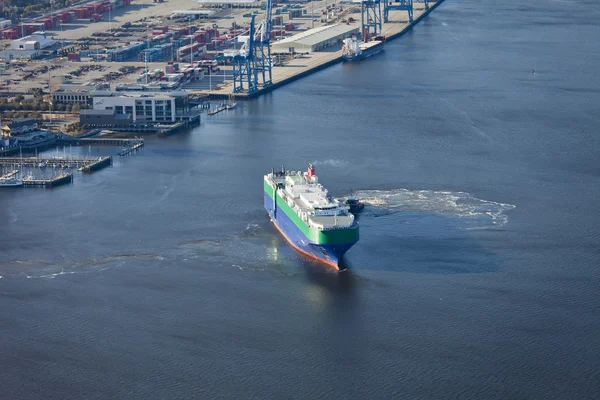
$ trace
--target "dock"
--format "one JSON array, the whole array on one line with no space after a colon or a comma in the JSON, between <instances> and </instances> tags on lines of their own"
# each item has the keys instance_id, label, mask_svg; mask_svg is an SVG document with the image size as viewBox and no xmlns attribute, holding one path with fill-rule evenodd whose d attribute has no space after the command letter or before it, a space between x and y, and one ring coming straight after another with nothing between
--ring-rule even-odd
<instances>
[{"instance_id":1,"label":"dock","mask_svg":"<svg viewBox=\"0 0 600 400\"><path fill-rule=\"evenodd\" d=\"M225 106L219 106L207 112L207 115L214 115L218 113L227 109L227 107Z\"/></svg>"},{"instance_id":2,"label":"dock","mask_svg":"<svg viewBox=\"0 0 600 400\"><path fill-rule=\"evenodd\" d=\"M50 167L59 168L77 168L81 171L88 172L92 172L103 168L112 164L112 157L108 156L106 157L98 157L84 158L70 157L66 158L32 157L21 158L13 157L0 157L0 165L8 165L6 166L21 165L36 168Z\"/></svg>"},{"instance_id":3,"label":"dock","mask_svg":"<svg viewBox=\"0 0 600 400\"><path fill-rule=\"evenodd\" d=\"M136 143L131 146L125 148L118 153L119 156L125 156L130 154L136 151L144 146L144 142L142 141L137 143Z\"/></svg>"},{"instance_id":4,"label":"dock","mask_svg":"<svg viewBox=\"0 0 600 400\"><path fill-rule=\"evenodd\" d=\"M82 166L78 168L79 171L87 173L91 173L102 169L111 165L112 165L112 158L111 156L107 156L105 157L101 157L95 161Z\"/></svg>"},{"instance_id":5,"label":"dock","mask_svg":"<svg viewBox=\"0 0 600 400\"><path fill-rule=\"evenodd\" d=\"M73 179L73 175L69 173L65 173L49 179L42 179L26 178L22 179L23 187L37 187L50 188L63 185L72 183Z\"/></svg>"}]
</instances>

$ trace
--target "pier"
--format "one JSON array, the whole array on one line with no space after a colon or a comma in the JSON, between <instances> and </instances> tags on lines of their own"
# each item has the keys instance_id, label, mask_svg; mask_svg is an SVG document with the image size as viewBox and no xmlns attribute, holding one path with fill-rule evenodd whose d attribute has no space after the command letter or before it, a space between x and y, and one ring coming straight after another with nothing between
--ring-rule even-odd
<instances>
[{"instance_id":1,"label":"pier","mask_svg":"<svg viewBox=\"0 0 600 400\"><path fill-rule=\"evenodd\" d=\"M94 172L109 166L112 165L112 157L108 156L104 157L101 157L95 161L84 165L77 169L80 170L78 171L89 173Z\"/></svg>"},{"instance_id":2,"label":"pier","mask_svg":"<svg viewBox=\"0 0 600 400\"><path fill-rule=\"evenodd\" d=\"M69 173L65 173L49 179L42 179L26 178L22 179L23 187L37 187L50 188L63 185L72 183L73 179L73 175Z\"/></svg>"},{"instance_id":3,"label":"pier","mask_svg":"<svg viewBox=\"0 0 600 400\"><path fill-rule=\"evenodd\" d=\"M142 141L137 143L136 143L132 146L125 148L118 153L119 156L125 156L136 151L144 146L144 142Z\"/></svg>"},{"instance_id":4,"label":"pier","mask_svg":"<svg viewBox=\"0 0 600 400\"><path fill-rule=\"evenodd\" d=\"M227 107L223 105L216 107L207 112L207 115L214 115L218 113L227 109Z\"/></svg>"}]
</instances>

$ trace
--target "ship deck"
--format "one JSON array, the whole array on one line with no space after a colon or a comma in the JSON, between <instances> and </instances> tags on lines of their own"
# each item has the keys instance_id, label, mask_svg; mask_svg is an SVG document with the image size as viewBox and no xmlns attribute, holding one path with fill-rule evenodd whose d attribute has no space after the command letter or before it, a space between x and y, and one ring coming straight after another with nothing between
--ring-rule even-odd
<instances>
[{"instance_id":1,"label":"ship deck","mask_svg":"<svg viewBox=\"0 0 600 400\"><path fill-rule=\"evenodd\" d=\"M353 217L349 215L343 215L339 216L311 216L309 217L312 222L316 224L324 226L326 229L334 227L339 225L341 227L346 227L352 223Z\"/></svg>"},{"instance_id":2,"label":"ship deck","mask_svg":"<svg viewBox=\"0 0 600 400\"><path fill-rule=\"evenodd\" d=\"M371 42L366 42L360 43L360 47L363 51L365 50L381 44L383 43L380 41L369 41Z\"/></svg>"}]
</instances>

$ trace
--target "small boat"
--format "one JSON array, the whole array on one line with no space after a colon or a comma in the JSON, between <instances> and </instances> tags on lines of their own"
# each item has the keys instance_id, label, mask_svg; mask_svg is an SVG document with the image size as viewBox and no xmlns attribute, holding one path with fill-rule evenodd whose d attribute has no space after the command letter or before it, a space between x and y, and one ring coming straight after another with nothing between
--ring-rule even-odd
<instances>
[{"instance_id":1,"label":"small boat","mask_svg":"<svg viewBox=\"0 0 600 400\"><path fill-rule=\"evenodd\" d=\"M17 170L3 176L0 176L0 187L16 187L23 186L23 182L21 179L17 178L18 170Z\"/></svg>"},{"instance_id":2,"label":"small boat","mask_svg":"<svg viewBox=\"0 0 600 400\"><path fill-rule=\"evenodd\" d=\"M233 96L231 95L230 94L228 102L225 106L227 110L229 110L234 109L237 105L238 103L235 101L233 101Z\"/></svg>"},{"instance_id":3,"label":"small boat","mask_svg":"<svg viewBox=\"0 0 600 400\"><path fill-rule=\"evenodd\" d=\"M355 213L359 212L364 208L364 204L358 200L359 199L355 196L351 195L346 199L345 204L349 207L350 211L350 212Z\"/></svg>"},{"instance_id":4,"label":"small boat","mask_svg":"<svg viewBox=\"0 0 600 400\"><path fill-rule=\"evenodd\" d=\"M13 187L19 187L23 186L23 182L20 180L16 178L12 178L10 179L0 179L0 188Z\"/></svg>"}]
</instances>

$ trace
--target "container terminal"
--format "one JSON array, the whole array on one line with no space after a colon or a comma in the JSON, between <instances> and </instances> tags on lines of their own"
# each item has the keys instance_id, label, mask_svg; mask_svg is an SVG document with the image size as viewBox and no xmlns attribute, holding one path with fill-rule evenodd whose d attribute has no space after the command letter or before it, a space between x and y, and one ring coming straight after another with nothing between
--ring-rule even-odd
<instances>
[{"instance_id":1,"label":"container terminal","mask_svg":"<svg viewBox=\"0 0 600 400\"><path fill-rule=\"evenodd\" d=\"M108 85L105 91L130 88L163 92L185 91L193 96L206 96L211 99L251 98L342 60L342 42L349 37L380 35L391 40L403 34L442 2L405 0L302 1L246 0L107 0L80 4L67 9L52 10L49 14L26 20L0 22L0 93L6 96L27 95L34 89L42 89L55 105L80 103L82 108L93 108L93 98L99 84Z\"/></svg>"}]
</instances>

